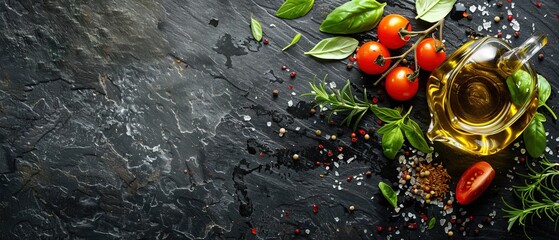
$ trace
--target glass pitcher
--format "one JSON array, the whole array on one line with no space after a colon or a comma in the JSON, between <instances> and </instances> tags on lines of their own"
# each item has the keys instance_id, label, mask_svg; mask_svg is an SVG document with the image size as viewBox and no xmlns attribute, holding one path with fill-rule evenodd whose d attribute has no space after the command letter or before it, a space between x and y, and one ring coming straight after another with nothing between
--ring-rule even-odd
<instances>
[{"instance_id":1,"label":"glass pitcher","mask_svg":"<svg viewBox=\"0 0 559 240\"><path fill-rule=\"evenodd\" d=\"M431 74L427 84L427 99L432 121L426 136L432 141L441 141L466 152L477 155L488 155L496 153L509 145L521 134L530 122L538 107L537 90L537 76L532 66L526 61L547 43L547 38L543 33L532 37L517 48L513 48L500 38L488 37L467 42L457 50ZM524 71L523 76L529 79L527 87L522 89L525 97L520 99L511 97L511 88L517 87L512 80L507 85L507 78L518 71Z\"/></svg>"}]
</instances>

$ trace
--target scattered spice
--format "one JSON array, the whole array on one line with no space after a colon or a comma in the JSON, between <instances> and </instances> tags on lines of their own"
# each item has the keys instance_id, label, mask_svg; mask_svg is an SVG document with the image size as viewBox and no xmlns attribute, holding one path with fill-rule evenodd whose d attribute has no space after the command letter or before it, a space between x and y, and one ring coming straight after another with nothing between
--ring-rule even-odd
<instances>
[{"instance_id":1,"label":"scattered spice","mask_svg":"<svg viewBox=\"0 0 559 240\"><path fill-rule=\"evenodd\" d=\"M536 1L535 6L539 8L543 5L542 4L540 1Z\"/></svg>"},{"instance_id":2,"label":"scattered spice","mask_svg":"<svg viewBox=\"0 0 559 240\"><path fill-rule=\"evenodd\" d=\"M440 201L445 198L446 194L449 192L449 184L451 177L443 166L442 164L420 164L419 169L419 174L416 170L417 185L418 189L422 189L427 193L423 196L425 200L435 197ZM421 193L418 190L417 193Z\"/></svg>"},{"instance_id":3,"label":"scattered spice","mask_svg":"<svg viewBox=\"0 0 559 240\"><path fill-rule=\"evenodd\" d=\"M296 76L296 72L295 71L291 71L290 73L290 77L293 78L297 77Z\"/></svg>"},{"instance_id":4,"label":"scattered spice","mask_svg":"<svg viewBox=\"0 0 559 240\"><path fill-rule=\"evenodd\" d=\"M355 206L351 205L351 207L350 205L348 209L351 213L352 212L356 210Z\"/></svg>"},{"instance_id":5,"label":"scattered spice","mask_svg":"<svg viewBox=\"0 0 559 240\"><path fill-rule=\"evenodd\" d=\"M365 140L369 140L370 139L370 135L369 134L365 134L364 137Z\"/></svg>"},{"instance_id":6,"label":"scattered spice","mask_svg":"<svg viewBox=\"0 0 559 240\"><path fill-rule=\"evenodd\" d=\"M279 131L280 134L285 134L287 132L285 128L280 128Z\"/></svg>"},{"instance_id":7,"label":"scattered spice","mask_svg":"<svg viewBox=\"0 0 559 240\"><path fill-rule=\"evenodd\" d=\"M332 140L336 140L337 138L337 136L335 135L331 135L330 138Z\"/></svg>"},{"instance_id":8,"label":"scattered spice","mask_svg":"<svg viewBox=\"0 0 559 240\"><path fill-rule=\"evenodd\" d=\"M351 182L353 180L353 176L348 176L347 178L347 182Z\"/></svg>"},{"instance_id":9,"label":"scattered spice","mask_svg":"<svg viewBox=\"0 0 559 240\"><path fill-rule=\"evenodd\" d=\"M311 108L309 112L310 114L314 115L316 113L316 109L315 108Z\"/></svg>"},{"instance_id":10,"label":"scattered spice","mask_svg":"<svg viewBox=\"0 0 559 240\"><path fill-rule=\"evenodd\" d=\"M495 16L494 19L494 20L496 23L500 22L501 18L499 16Z\"/></svg>"},{"instance_id":11,"label":"scattered spice","mask_svg":"<svg viewBox=\"0 0 559 240\"><path fill-rule=\"evenodd\" d=\"M294 160L298 160L299 159L299 155L297 154L293 154L292 159Z\"/></svg>"},{"instance_id":12,"label":"scattered spice","mask_svg":"<svg viewBox=\"0 0 559 240\"><path fill-rule=\"evenodd\" d=\"M253 235L256 235L257 233L257 229L255 228L251 228L251 230L250 230Z\"/></svg>"},{"instance_id":13,"label":"scattered spice","mask_svg":"<svg viewBox=\"0 0 559 240\"><path fill-rule=\"evenodd\" d=\"M282 65L281 68L281 70L287 70L287 66L286 65Z\"/></svg>"},{"instance_id":14,"label":"scattered spice","mask_svg":"<svg viewBox=\"0 0 559 240\"><path fill-rule=\"evenodd\" d=\"M447 235L450 237L452 237L454 235L453 231L448 231Z\"/></svg>"},{"instance_id":15,"label":"scattered spice","mask_svg":"<svg viewBox=\"0 0 559 240\"><path fill-rule=\"evenodd\" d=\"M355 57L354 56L350 56L348 60L352 62L356 61L355 60Z\"/></svg>"},{"instance_id":16,"label":"scattered spice","mask_svg":"<svg viewBox=\"0 0 559 240\"><path fill-rule=\"evenodd\" d=\"M318 211L319 209L317 204L313 204L312 209L313 213L318 213Z\"/></svg>"},{"instance_id":17,"label":"scattered spice","mask_svg":"<svg viewBox=\"0 0 559 240\"><path fill-rule=\"evenodd\" d=\"M377 232L379 232L379 233L383 231L383 227L381 226L377 226L376 230L377 228Z\"/></svg>"},{"instance_id":18,"label":"scattered spice","mask_svg":"<svg viewBox=\"0 0 559 240\"><path fill-rule=\"evenodd\" d=\"M301 233L300 229L298 228L297 227L294 231L295 234L298 235Z\"/></svg>"},{"instance_id":19,"label":"scattered spice","mask_svg":"<svg viewBox=\"0 0 559 240\"><path fill-rule=\"evenodd\" d=\"M274 89L272 90L272 94L274 97L278 97L279 95L279 89Z\"/></svg>"},{"instance_id":20,"label":"scattered spice","mask_svg":"<svg viewBox=\"0 0 559 240\"><path fill-rule=\"evenodd\" d=\"M263 44L267 45L268 43L269 45L269 40L267 39L263 39Z\"/></svg>"},{"instance_id":21,"label":"scattered spice","mask_svg":"<svg viewBox=\"0 0 559 240\"><path fill-rule=\"evenodd\" d=\"M502 7L503 6L503 2L502 1L498 1L496 4L497 7Z\"/></svg>"},{"instance_id":22,"label":"scattered spice","mask_svg":"<svg viewBox=\"0 0 559 240\"><path fill-rule=\"evenodd\" d=\"M543 60L544 59L544 55L545 54L542 53L538 54L538 58L539 60Z\"/></svg>"},{"instance_id":23,"label":"scattered spice","mask_svg":"<svg viewBox=\"0 0 559 240\"><path fill-rule=\"evenodd\" d=\"M346 65L346 69L351 70L353 68L353 64L351 63L347 63Z\"/></svg>"},{"instance_id":24,"label":"scattered spice","mask_svg":"<svg viewBox=\"0 0 559 240\"><path fill-rule=\"evenodd\" d=\"M315 134L316 136L320 136L322 132L320 131L322 130L317 129L316 131L315 129Z\"/></svg>"},{"instance_id":25,"label":"scattered spice","mask_svg":"<svg viewBox=\"0 0 559 240\"><path fill-rule=\"evenodd\" d=\"M370 170L366 172L366 175L369 179L372 175L372 170L371 172Z\"/></svg>"},{"instance_id":26,"label":"scattered spice","mask_svg":"<svg viewBox=\"0 0 559 240\"><path fill-rule=\"evenodd\" d=\"M514 37L517 38L519 37L519 32L517 31L514 32Z\"/></svg>"},{"instance_id":27,"label":"scattered spice","mask_svg":"<svg viewBox=\"0 0 559 240\"><path fill-rule=\"evenodd\" d=\"M513 15L508 15L507 17L508 21L512 21L513 19Z\"/></svg>"}]
</instances>

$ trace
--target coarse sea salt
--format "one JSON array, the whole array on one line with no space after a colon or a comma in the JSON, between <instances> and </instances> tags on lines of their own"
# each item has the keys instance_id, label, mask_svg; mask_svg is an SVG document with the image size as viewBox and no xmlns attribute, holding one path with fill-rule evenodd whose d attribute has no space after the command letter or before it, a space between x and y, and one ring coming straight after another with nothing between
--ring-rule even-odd
<instances>
[{"instance_id":1,"label":"coarse sea salt","mask_svg":"<svg viewBox=\"0 0 559 240\"><path fill-rule=\"evenodd\" d=\"M250 121L251 119L251 117L247 115L246 115L243 117L244 121Z\"/></svg>"},{"instance_id":2,"label":"coarse sea salt","mask_svg":"<svg viewBox=\"0 0 559 240\"><path fill-rule=\"evenodd\" d=\"M292 107L293 106L293 102L294 101L290 100L287 102L289 107Z\"/></svg>"},{"instance_id":3,"label":"coarse sea salt","mask_svg":"<svg viewBox=\"0 0 559 240\"><path fill-rule=\"evenodd\" d=\"M477 7L473 5L472 6L471 5L469 9L471 13L474 13L477 9Z\"/></svg>"},{"instance_id":4,"label":"coarse sea salt","mask_svg":"<svg viewBox=\"0 0 559 240\"><path fill-rule=\"evenodd\" d=\"M267 122L267 126L270 127L271 127L272 123L271 122Z\"/></svg>"},{"instance_id":5,"label":"coarse sea salt","mask_svg":"<svg viewBox=\"0 0 559 240\"><path fill-rule=\"evenodd\" d=\"M336 86L337 86L335 82L330 82L329 84L330 88L336 88Z\"/></svg>"}]
</instances>

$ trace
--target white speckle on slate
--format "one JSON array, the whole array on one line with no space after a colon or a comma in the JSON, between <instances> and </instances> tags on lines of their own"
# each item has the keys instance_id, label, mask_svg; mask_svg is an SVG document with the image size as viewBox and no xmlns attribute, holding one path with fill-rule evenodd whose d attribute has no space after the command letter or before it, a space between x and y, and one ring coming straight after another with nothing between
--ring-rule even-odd
<instances>
[{"instance_id":1,"label":"white speckle on slate","mask_svg":"<svg viewBox=\"0 0 559 240\"><path fill-rule=\"evenodd\" d=\"M288 106L291 107L293 106L293 101L291 100L288 101Z\"/></svg>"},{"instance_id":2,"label":"white speckle on slate","mask_svg":"<svg viewBox=\"0 0 559 240\"><path fill-rule=\"evenodd\" d=\"M337 222L339 222L340 219L337 217L336 217L333 219Z\"/></svg>"},{"instance_id":3,"label":"white speckle on slate","mask_svg":"<svg viewBox=\"0 0 559 240\"><path fill-rule=\"evenodd\" d=\"M295 96L296 94L297 93L293 92L290 94Z\"/></svg>"},{"instance_id":4,"label":"white speckle on slate","mask_svg":"<svg viewBox=\"0 0 559 240\"><path fill-rule=\"evenodd\" d=\"M330 88L336 88L336 86L337 86L335 82L330 82L329 84Z\"/></svg>"},{"instance_id":5,"label":"white speckle on slate","mask_svg":"<svg viewBox=\"0 0 559 240\"><path fill-rule=\"evenodd\" d=\"M267 122L267 126L270 127L271 127L272 123L271 122Z\"/></svg>"},{"instance_id":6,"label":"white speckle on slate","mask_svg":"<svg viewBox=\"0 0 559 240\"><path fill-rule=\"evenodd\" d=\"M477 9L476 6L472 5L472 7L471 5L469 9L470 11L470 12L474 13L476 10Z\"/></svg>"},{"instance_id":7,"label":"white speckle on slate","mask_svg":"<svg viewBox=\"0 0 559 240\"><path fill-rule=\"evenodd\" d=\"M512 36L509 34L507 34L506 37L506 39L510 39Z\"/></svg>"},{"instance_id":8,"label":"white speckle on slate","mask_svg":"<svg viewBox=\"0 0 559 240\"><path fill-rule=\"evenodd\" d=\"M300 130L300 127L296 127L295 130L298 131Z\"/></svg>"},{"instance_id":9,"label":"white speckle on slate","mask_svg":"<svg viewBox=\"0 0 559 240\"><path fill-rule=\"evenodd\" d=\"M251 117L247 115L246 115L243 117L244 121L250 121L251 119Z\"/></svg>"},{"instance_id":10,"label":"white speckle on slate","mask_svg":"<svg viewBox=\"0 0 559 240\"><path fill-rule=\"evenodd\" d=\"M482 29L484 28L480 25L481 26L478 26L477 30L480 31L484 30Z\"/></svg>"},{"instance_id":11,"label":"white speckle on slate","mask_svg":"<svg viewBox=\"0 0 559 240\"><path fill-rule=\"evenodd\" d=\"M483 25L484 29L487 30L491 27L491 23L489 20L488 22L484 22Z\"/></svg>"},{"instance_id":12,"label":"white speckle on slate","mask_svg":"<svg viewBox=\"0 0 559 240\"><path fill-rule=\"evenodd\" d=\"M274 24L270 24L269 27L271 28L275 28L277 26Z\"/></svg>"},{"instance_id":13,"label":"white speckle on slate","mask_svg":"<svg viewBox=\"0 0 559 240\"><path fill-rule=\"evenodd\" d=\"M511 22L511 26L514 31L518 31L520 30L520 26L519 22L515 19L514 18Z\"/></svg>"}]
</instances>

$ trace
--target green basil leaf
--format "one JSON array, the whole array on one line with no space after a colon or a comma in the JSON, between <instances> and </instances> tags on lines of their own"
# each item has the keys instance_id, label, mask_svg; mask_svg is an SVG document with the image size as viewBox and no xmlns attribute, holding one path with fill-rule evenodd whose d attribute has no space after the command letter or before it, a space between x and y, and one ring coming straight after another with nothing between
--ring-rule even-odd
<instances>
[{"instance_id":1,"label":"green basil leaf","mask_svg":"<svg viewBox=\"0 0 559 240\"><path fill-rule=\"evenodd\" d=\"M433 217L429 220L428 224L428 228L429 230L435 227L436 221L435 217Z\"/></svg>"},{"instance_id":2,"label":"green basil leaf","mask_svg":"<svg viewBox=\"0 0 559 240\"><path fill-rule=\"evenodd\" d=\"M395 191L391 188L391 186L383 182L379 182L378 186L382 194L389 203L395 208L397 207L397 202L398 198Z\"/></svg>"},{"instance_id":3,"label":"green basil leaf","mask_svg":"<svg viewBox=\"0 0 559 240\"><path fill-rule=\"evenodd\" d=\"M540 156L544 153L546 146L546 138L544 125L541 123L546 120L544 115L540 113L536 113L536 115L532 119L528 126L523 133L523 139L527 150L530 156L536 158Z\"/></svg>"},{"instance_id":4,"label":"green basil leaf","mask_svg":"<svg viewBox=\"0 0 559 240\"><path fill-rule=\"evenodd\" d=\"M387 123L395 121L400 120L402 117L400 112L394 109L389 108L377 107L372 107L371 109L375 116L384 122L388 122Z\"/></svg>"},{"instance_id":5,"label":"green basil leaf","mask_svg":"<svg viewBox=\"0 0 559 240\"><path fill-rule=\"evenodd\" d=\"M250 25L252 33L253 36L256 41L261 41L262 39L262 34L263 36L261 25L258 20L254 19L251 15L251 23Z\"/></svg>"},{"instance_id":6,"label":"green basil leaf","mask_svg":"<svg viewBox=\"0 0 559 240\"><path fill-rule=\"evenodd\" d=\"M507 86L510 94L511 100L514 104L519 105L523 105L531 97L534 90L534 86L532 84L532 79L531 74L523 70L519 70L513 74L506 79Z\"/></svg>"},{"instance_id":7,"label":"green basil leaf","mask_svg":"<svg viewBox=\"0 0 559 240\"><path fill-rule=\"evenodd\" d=\"M404 137L400 128L396 127L387 132L388 133L383 134L382 139L382 144L383 152L386 157L390 159L394 159L399 150L402 148L404 141Z\"/></svg>"},{"instance_id":8,"label":"green basil leaf","mask_svg":"<svg viewBox=\"0 0 559 240\"><path fill-rule=\"evenodd\" d=\"M457 0L417 0L415 1L417 15L415 19L421 19L425 21L433 23L438 21L444 18L452 9Z\"/></svg>"},{"instance_id":9,"label":"green basil leaf","mask_svg":"<svg viewBox=\"0 0 559 240\"><path fill-rule=\"evenodd\" d=\"M542 76L538 74L537 76L538 86L538 107L545 105L546 101L547 101L551 94L551 86L547 80Z\"/></svg>"},{"instance_id":10,"label":"green basil leaf","mask_svg":"<svg viewBox=\"0 0 559 240\"><path fill-rule=\"evenodd\" d=\"M418 124L414 120L410 119L409 119L406 125L410 128L402 128L404 129L404 133L406 138L413 147L425 153L429 153L433 151L432 150L427 143L423 135L423 132Z\"/></svg>"},{"instance_id":11,"label":"green basil leaf","mask_svg":"<svg viewBox=\"0 0 559 240\"><path fill-rule=\"evenodd\" d=\"M394 128L398 128L398 124L396 122L392 122L392 123L385 124L384 126L380 127L377 131L378 134L384 134L391 131Z\"/></svg>"},{"instance_id":12,"label":"green basil leaf","mask_svg":"<svg viewBox=\"0 0 559 240\"><path fill-rule=\"evenodd\" d=\"M386 3L380 3L375 0L353 0L338 7L332 11L320 25L320 31L335 34L350 34L368 31L372 29L380 22Z\"/></svg>"},{"instance_id":13,"label":"green basil leaf","mask_svg":"<svg viewBox=\"0 0 559 240\"><path fill-rule=\"evenodd\" d=\"M298 42L299 42L300 38L301 38L301 34L299 33L297 33L292 40L291 43L286 46L281 50L284 51L290 47L294 45Z\"/></svg>"},{"instance_id":14,"label":"green basil leaf","mask_svg":"<svg viewBox=\"0 0 559 240\"><path fill-rule=\"evenodd\" d=\"M337 37L328 38L322 40L318 43L309 51L304 53L304 54L313 56L318 58L325 59L343 59L347 57L353 53L357 47L359 42L355 38L337 36Z\"/></svg>"},{"instance_id":15,"label":"green basil leaf","mask_svg":"<svg viewBox=\"0 0 559 240\"><path fill-rule=\"evenodd\" d=\"M280 18L289 19L293 19L301 17L305 15L312 9L314 2L314 0L286 0L282 5L276 12L276 16Z\"/></svg>"}]
</instances>

